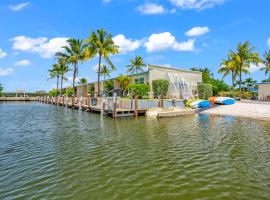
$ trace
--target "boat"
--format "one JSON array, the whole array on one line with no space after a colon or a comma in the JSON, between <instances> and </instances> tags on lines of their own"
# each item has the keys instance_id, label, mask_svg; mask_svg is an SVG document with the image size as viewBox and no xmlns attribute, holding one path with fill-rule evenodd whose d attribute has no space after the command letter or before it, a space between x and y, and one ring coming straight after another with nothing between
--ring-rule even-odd
<instances>
[{"instance_id":1,"label":"boat","mask_svg":"<svg viewBox=\"0 0 270 200\"><path fill-rule=\"evenodd\" d=\"M190 102L190 107L194 109L201 108L207 108L211 106L211 105L210 101L206 100L197 100L195 101L191 103Z\"/></svg>"},{"instance_id":2,"label":"boat","mask_svg":"<svg viewBox=\"0 0 270 200\"><path fill-rule=\"evenodd\" d=\"M231 105L235 103L235 99L228 97L218 97L216 98L215 99L215 103L218 104L227 105Z\"/></svg>"}]
</instances>

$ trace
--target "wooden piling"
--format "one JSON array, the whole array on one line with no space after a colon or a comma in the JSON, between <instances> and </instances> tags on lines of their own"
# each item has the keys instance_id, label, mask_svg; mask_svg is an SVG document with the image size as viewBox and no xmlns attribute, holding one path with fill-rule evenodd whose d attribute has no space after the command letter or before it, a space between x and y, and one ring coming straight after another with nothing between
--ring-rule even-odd
<instances>
[{"instance_id":1,"label":"wooden piling","mask_svg":"<svg viewBox=\"0 0 270 200\"><path fill-rule=\"evenodd\" d=\"M74 96L72 96L72 109L74 109Z\"/></svg>"},{"instance_id":2,"label":"wooden piling","mask_svg":"<svg viewBox=\"0 0 270 200\"><path fill-rule=\"evenodd\" d=\"M89 94L88 97L88 110L91 111L91 98Z\"/></svg>"},{"instance_id":3,"label":"wooden piling","mask_svg":"<svg viewBox=\"0 0 270 200\"><path fill-rule=\"evenodd\" d=\"M137 116L138 116L138 95L135 95L135 104L134 115Z\"/></svg>"}]
</instances>

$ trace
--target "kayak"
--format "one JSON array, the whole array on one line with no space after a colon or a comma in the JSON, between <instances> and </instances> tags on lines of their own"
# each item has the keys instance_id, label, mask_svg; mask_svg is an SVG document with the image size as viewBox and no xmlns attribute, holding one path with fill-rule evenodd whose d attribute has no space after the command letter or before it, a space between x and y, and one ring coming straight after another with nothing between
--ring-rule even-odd
<instances>
[{"instance_id":1,"label":"kayak","mask_svg":"<svg viewBox=\"0 0 270 200\"><path fill-rule=\"evenodd\" d=\"M197 99L191 99L187 101L185 106L188 107L190 107L190 104L193 102L199 100Z\"/></svg>"},{"instance_id":2,"label":"kayak","mask_svg":"<svg viewBox=\"0 0 270 200\"><path fill-rule=\"evenodd\" d=\"M212 103L210 104L214 105L215 104L215 100L217 97L218 96L214 96L207 99Z\"/></svg>"},{"instance_id":3,"label":"kayak","mask_svg":"<svg viewBox=\"0 0 270 200\"><path fill-rule=\"evenodd\" d=\"M194 109L201 108L207 108L211 106L211 105L210 101L206 100L197 100L195 101L191 103L190 102L190 107Z\"/></svg>"},{"instance_id":4,"label":"kayak","mask_svg":"<svg viewBox=\"0 0 270 200\"><path fill-rule=\"evenodd\" d=\"M216 98L215 99L215 103L218 104L227 105L231 105L235 103L235 99L228 97L218 97Z\"/></svg>"}]
</instances>

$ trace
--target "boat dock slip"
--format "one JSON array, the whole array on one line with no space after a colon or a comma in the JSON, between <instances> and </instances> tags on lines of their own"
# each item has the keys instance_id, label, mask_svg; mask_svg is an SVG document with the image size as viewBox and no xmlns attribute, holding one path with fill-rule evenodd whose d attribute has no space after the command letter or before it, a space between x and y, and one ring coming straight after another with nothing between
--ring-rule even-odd
<instances>
[{"instance_id":1,"label":"boat dock slip","mask_svg":"<svg viewBox=\"0 0 270 200\"><path fill-rule=\"evenodd\" d=\"M138 108L138 98L132 99L125 99L123 100L118 97L117 98L111 97L91 97L90 96L86 97L38 97L38 102L43 103L56 105L68 108L77 109L79 109L90 112L94 112L99 113L104 115L108 115L114 118L121 117L131 117L141 115L145 115L147 108Z\"/></svg>"}]
</instances>

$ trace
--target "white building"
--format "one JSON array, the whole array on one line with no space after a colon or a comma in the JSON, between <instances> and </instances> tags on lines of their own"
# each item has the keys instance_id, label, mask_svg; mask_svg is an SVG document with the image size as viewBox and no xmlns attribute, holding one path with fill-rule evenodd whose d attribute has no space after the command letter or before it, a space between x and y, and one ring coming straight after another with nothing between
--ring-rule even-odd
<instances>
[{"instance_id":1,"label":"white building","mask_svg":"<svg viewBox=\"0 0 270 200\"><path fill-rule=\"evenodd\" d=\"M270 82L266 82L264 83L258 83L258 92L259 100L262 101L270 101Z\"/></svg>"}]
</instances>

